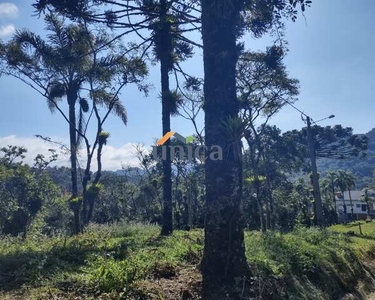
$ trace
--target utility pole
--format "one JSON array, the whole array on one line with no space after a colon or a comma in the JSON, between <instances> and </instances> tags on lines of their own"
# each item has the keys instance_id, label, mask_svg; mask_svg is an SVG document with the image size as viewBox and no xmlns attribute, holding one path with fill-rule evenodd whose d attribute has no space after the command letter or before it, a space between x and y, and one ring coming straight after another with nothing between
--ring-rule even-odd
<instances>
[{"instance_id":1,"label":"utility pole","mask_svg":"<svg viewBox=\"0 0 375 300\"><path fill-rule=\"evenodd\" d=\"M309 145L311 162L312 172L312 179L314 195L315 203L316 225L322 227L324 226L323 213L321 196L319 184L318 171L317 172L316 154L315 145L311 130L311 118L308 116L306 116L307 126L308 143Z\"/></svg>"},{"instance_id":2,"label":"utility pole","mask_svg":"<svg viewBox=\"0 0 375 300\"><path fill-rule=\"evenodd\" d=\"M308 141L310 152L311 163L312 169L312 177L315 205L316 225L322 227L324 226L323 209L321 197L317 167L316 160L316 155L315 144L311 129L311 118L302 111L296 107L293 103L287 101L287 103L301 114L303 120L306 120L307 124L307 129ZM335 118L335 115L330 115L330 116L314 122L314 124L329 119ZM336 201L335 203L335 211L336 209ZM334 192L333 195L335 197ZM334 191L334 187L333 190Z\"/></svg>"}]
</instances>

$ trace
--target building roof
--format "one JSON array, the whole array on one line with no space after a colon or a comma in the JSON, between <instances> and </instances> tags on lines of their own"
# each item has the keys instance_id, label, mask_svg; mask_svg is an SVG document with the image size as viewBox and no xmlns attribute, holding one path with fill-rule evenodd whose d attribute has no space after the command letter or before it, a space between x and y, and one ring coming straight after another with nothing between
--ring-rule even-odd
<instances>
[{"instance_id":1,"label":"building roof","mask_svg":"<svg viewBox=\"0 0 375 300\"><path fill-rule=\"evenodd\" d=\"M354 200L359 200L361 199L362 191L351 191L350 194L351 194L351 198ZM350 199L349 195L349 191L345 191L347 192L344 192L344 198L346 199Z\"/></svg>"},{"instance_id":2,"label":"building roof","mask_svg":"<svg viewBox=\"0 0 375 300\"><path fill-rule=\"evenodd\" d=\"M362 194L363 196L363 191L350 191L351 196L353 201L362 201L361 196ZM345 191L344 194L345 201L350 199L349 195L349 191ZM369 196L373 198L375 197L375 195L374 191L370 190L369 191ZM336 200L342 200L342 197L340 197L341 193L337 193L336 196Z\"/></svg>"}]
</instances>

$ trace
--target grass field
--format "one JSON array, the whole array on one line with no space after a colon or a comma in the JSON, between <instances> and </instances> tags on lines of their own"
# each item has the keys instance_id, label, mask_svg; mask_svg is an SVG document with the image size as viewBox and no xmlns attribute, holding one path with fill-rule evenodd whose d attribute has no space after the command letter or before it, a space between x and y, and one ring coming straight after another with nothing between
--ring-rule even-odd
<instances>
[{"instance_id":1,"label":"grass field","mask_svg":"<svg viewBox=\"0 0 375 300\"><path fill-rule=\"evenodd\" d=\"M341 224L330 227L330 230L334 230L333 231L346 233L350 231L354 231L356 235L360 235L360 227L361 227L363 235L375 237L375 221L367 223L364 221L358 221L353 223L345 224Z\"/></svg>"},{"instance_id":2,"label":"grass field","mask_svg":"<svg viewBox=\"0 0 375 300\"><path fill-rule=\"evenodd\" d=\"M19 238L0 238L0 299L200 299L201 277L199 265L203 249L203 230L194 230L189 232L177 231L169 238L159 237L159 228L155 226L134 224L130 225L123 224L111 226L92 226L83 234L73 237L60 236L50 237L34 234L25 241ZM253 273L253 284L241 283L241 288L250 288L252 294L260 299L337 299L346 294L362 288L362 294L369 293L374 285L371 274L373 254L375 249L375 223L362 224L363 236L349 236L344 232L355 231L355 225L338 225L326 230L300 228L289 234L271 232L263 235L259 232L246 232L246 254Z\"/></svg>"}]
</instances>

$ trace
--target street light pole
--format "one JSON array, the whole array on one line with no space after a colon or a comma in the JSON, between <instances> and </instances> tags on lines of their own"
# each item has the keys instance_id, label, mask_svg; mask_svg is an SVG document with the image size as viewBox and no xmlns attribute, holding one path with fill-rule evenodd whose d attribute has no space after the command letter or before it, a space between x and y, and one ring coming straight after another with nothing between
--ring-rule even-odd
<instances>
[{"instance_id":1,"label":"street light pole","mask_svg":"<svg viewBox=\"0 0 375 300\"><path fill-rule=\"evenodd\" d=\"M323 214L323 210L320 190L318 174L317 168L316 155L315 145L311 130L311 118L308 116L306 116L307 126L308 143L309 145L311 162L312 172L312 179L314 194L315 203L316 225L322 227L324 226Z\"/></svg>"},{"instance_id":2,"label":"street light pole","mask_svg":"<svg viewBox=\"0 0 375 300\"><path fill-rule=\"evenodd\" d=\"M323 119L319 120L315 122L306 114L291 103L287 101L286 102L296 110L302 114L302 120L305 116L307 124L308 145L309 144L311 162L312 170L312 178L314 194L315 204L316 225L324 227L323 210L319 182L316 159L316 152L314 139L312 135L311 128L311 121L315 124L322 121L335 118L335 115L331 115ZM335 207L336 209L336 204Z\"/></svg>"}]
</instances>

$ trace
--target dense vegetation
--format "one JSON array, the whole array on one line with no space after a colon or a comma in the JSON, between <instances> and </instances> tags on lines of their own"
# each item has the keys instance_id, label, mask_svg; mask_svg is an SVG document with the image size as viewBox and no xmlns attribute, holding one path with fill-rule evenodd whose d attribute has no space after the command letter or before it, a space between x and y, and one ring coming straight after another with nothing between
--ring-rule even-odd
<instances>
[{"instance_id":1,"label":"dense vegetation","mask_svg":"<svg viewBox=\"0 0 375 300\"><path fill-rule=\"evenodd\" d=\"M295 106L300 90L299 80L290 77L284 59L288 51L285 33L287 20L294 20L312 4L310 0L200 0L153 0L137 1L103 0L37 0L32 4L38 15L44 18L47 34L39 35L27 30L18 31L8 43L0 43L0 75L13 77L36 91L47 103L50 110L65 121L69 144L65 145L43 136L37 137L56 146L71 157L69 167L51 167L60 158L57 150L50 150L49 158L39 153L31 166L24 163L26 148L8 145L0 149L0 291L5 299L145 299L337 299L351 292L366 293L373 276L366 264L371 262L375 244L371 224L374 180L371 176L374 150L374 130L366 135L354 134L352 128L339 125L322 127ZM106 172L102 161L111 134L104 130L108 119L115 114L127 126L127 111L120 98L131 84L147 95L150 86L146 83L150 65L160 64L160 85L162 135L171 134L171 116L180 116L190 121L195 134L185 143L180 139L166 139L151 150L136 146L139 167L126 167L116 172ZM337 197L356 188L363 188L361 199L367 208L364 235L338 233L352 227L328 227L338 223ZM286 105L298 110L307 126L299 130L284 132L268 121ZM194 51L202 51L204 72L201 79L185 72L184 63L194 55ZM274 40L264 51L250 51L242 40L247 32L256 38L268 35ZM353 205L343 200L344 224L353 220ZM204 129L198 128L197 120L203 113L205 120ZM199 153L193 157L183 156L190 151ZM198 39L191 37L191 33L200 34Z\"/></svg>"},{"instance_id":2,"label":"dense vegetation","mask_svg":"<svg viewBox=\"0 0 375 300\"><path fill-rule=\"evenodd\" d=\"M159 227L150 225L122 224L112 226L102 225L90 225L82 235L70 237L62 235L51 237L35 233L26 240L8 237L0 239L0 295L3 299L199 299L202 279L198 269L203 249L203 230L177 231L170 237L159 237ZM374 226L362 224L365 236L349 237L343 233L358 225L334 227L330 230L307 229L299 228L287 235L272 231L263 236L260 232L246 232L245 239L247 248L246 256L253 273L251 282L241 282L241 289L251 290L251 296L266 299L336 299L354 291L358 285L363 288L356 293L362 293L363 298L370 290L372 277L368 270L368 264L372 258L375 245Z\"/></svg>"},{"instance_id":3,"label":"dense vegetation","mask_svg":"<svg viewBox=\"0 0 375 300\"><path fill-rule=\"evenodd\" d=\"M34 168L24 164L22 156L26 149L11 147L2 149L3 157L0 162L0 169L2 188L0 200L3 205L2 213L6 222L0 224L1 233L16 235L22 233L26 236L30 227L37 226L44 234L58 231L73 232L70 208L72 207L70 197L70 170L64 167L58 168L48 166L53 162L44 157L42 166L36 162ZM314 224L314 202L311 183L309 176L295 177L288 172L295 157L287 158L284 165L280 158L282 153L268 153L278 157L276 172L266 176L270 169L268 164L259 169L259 182L254 181L252 164L248 160L249 153L245 154L244 172L246 176L244 183L244 218L247 229L260 230L276 229L289 232L299 225L310 226ZM102 224L110 224L122 221L131 222L149 222L162 225L162 171L161 164L145 151L140 149L139 156L140 164L138 168L125 168L116 172L103 171L98 189L95 193L96 204L92 214L92 222ZM205 195L203 167L201 163L188 162L177 159L173 163L173 217L176 229L204 228L204 207ZM356 176L338 169L338 172L329 172L321 181L324 211L328 225L337 222L335 215L335 193L355 189ZM271 147L268 151L278 150ZM21 218L26 223L20 222ZM25 190L23 194L21 187Z\"/></svg>"},{"instance_id":4,"label":"dense vegetation","mask_svg":"<svg viewBox=\"0 0 375 300\"><path fill-rule=\"evenodd\" d=\"M354 174L357 178L356 186L358 190L367 187L371 182L373 175L374 166L375 160L374 161L375 153L375 131L374 129L369 132L365 134L368 138L368 150L366 158L355 158L343 160L331 159L320 159L318 162L319 166L319 170L323 176L330 170L336 170L340 169L348 171Z\"/></svg>"},{"instance_id":5,"label":"dense vegetation","mask_svg":"<svg viewBox=\"0 0 375 300\"><path fill-rule=\"evenodd\" d=\"M50 299L51 295L64 299L136 299L200 299L202 284L200 266L203 250L204 235L202 229L204 225L204 187L199 176L203 176L200 164L194 167L176 163L176 175L172 177L175 194L174 219L177 230L171 237L159 237L162 209L160 185L162 173L160 164L153 165L151 158L140 153L142 164L139 168L130 168L115 172L103 172L97 205L93 213L92 223L81 235L73 236L73 216L69 206L69 183L63 175L66 168L59 169L49 167L55 156L49 159L38 156L34 166L30 167L22 163L26 149L11 147L2 149L3 155L0 166L2 217L5 222L0 224L3 235L0 242L0 285L3 299L33 299ZM266 231L247 231L245 235L247 261L252 271L252 279L240 283L247 294L261 296L266 299L280 299L289 298L322 299L335 298L355 290L358 285L366 285L370 278L364 266L371 260L375 245L374 224L362 223L362 237L357 224L332 226L331 230L309 229L313 222L313 201L310 184L302 178L293 183L288 176L280 176L272 182L274 213L263 212L265 230L271 228L271 219L275 230ZM257 230L262 227L257 202L252 195L252 181L245 183L244 205L247 228ZM340 171L329 176L336 176L334 188L338 191L348 177L348 187L352 184L346 172ZM326 219L336 223L332 200L330 195L325 200ZM267 186L261 185L258 195L268 194ZM345 234L352 230L358 237L349 237ZM156 225L139 225L152 222ZM370 292L363 287L362 293ZM50 176L57 182L51 181Z\"/></svg>"}]
</instances>

